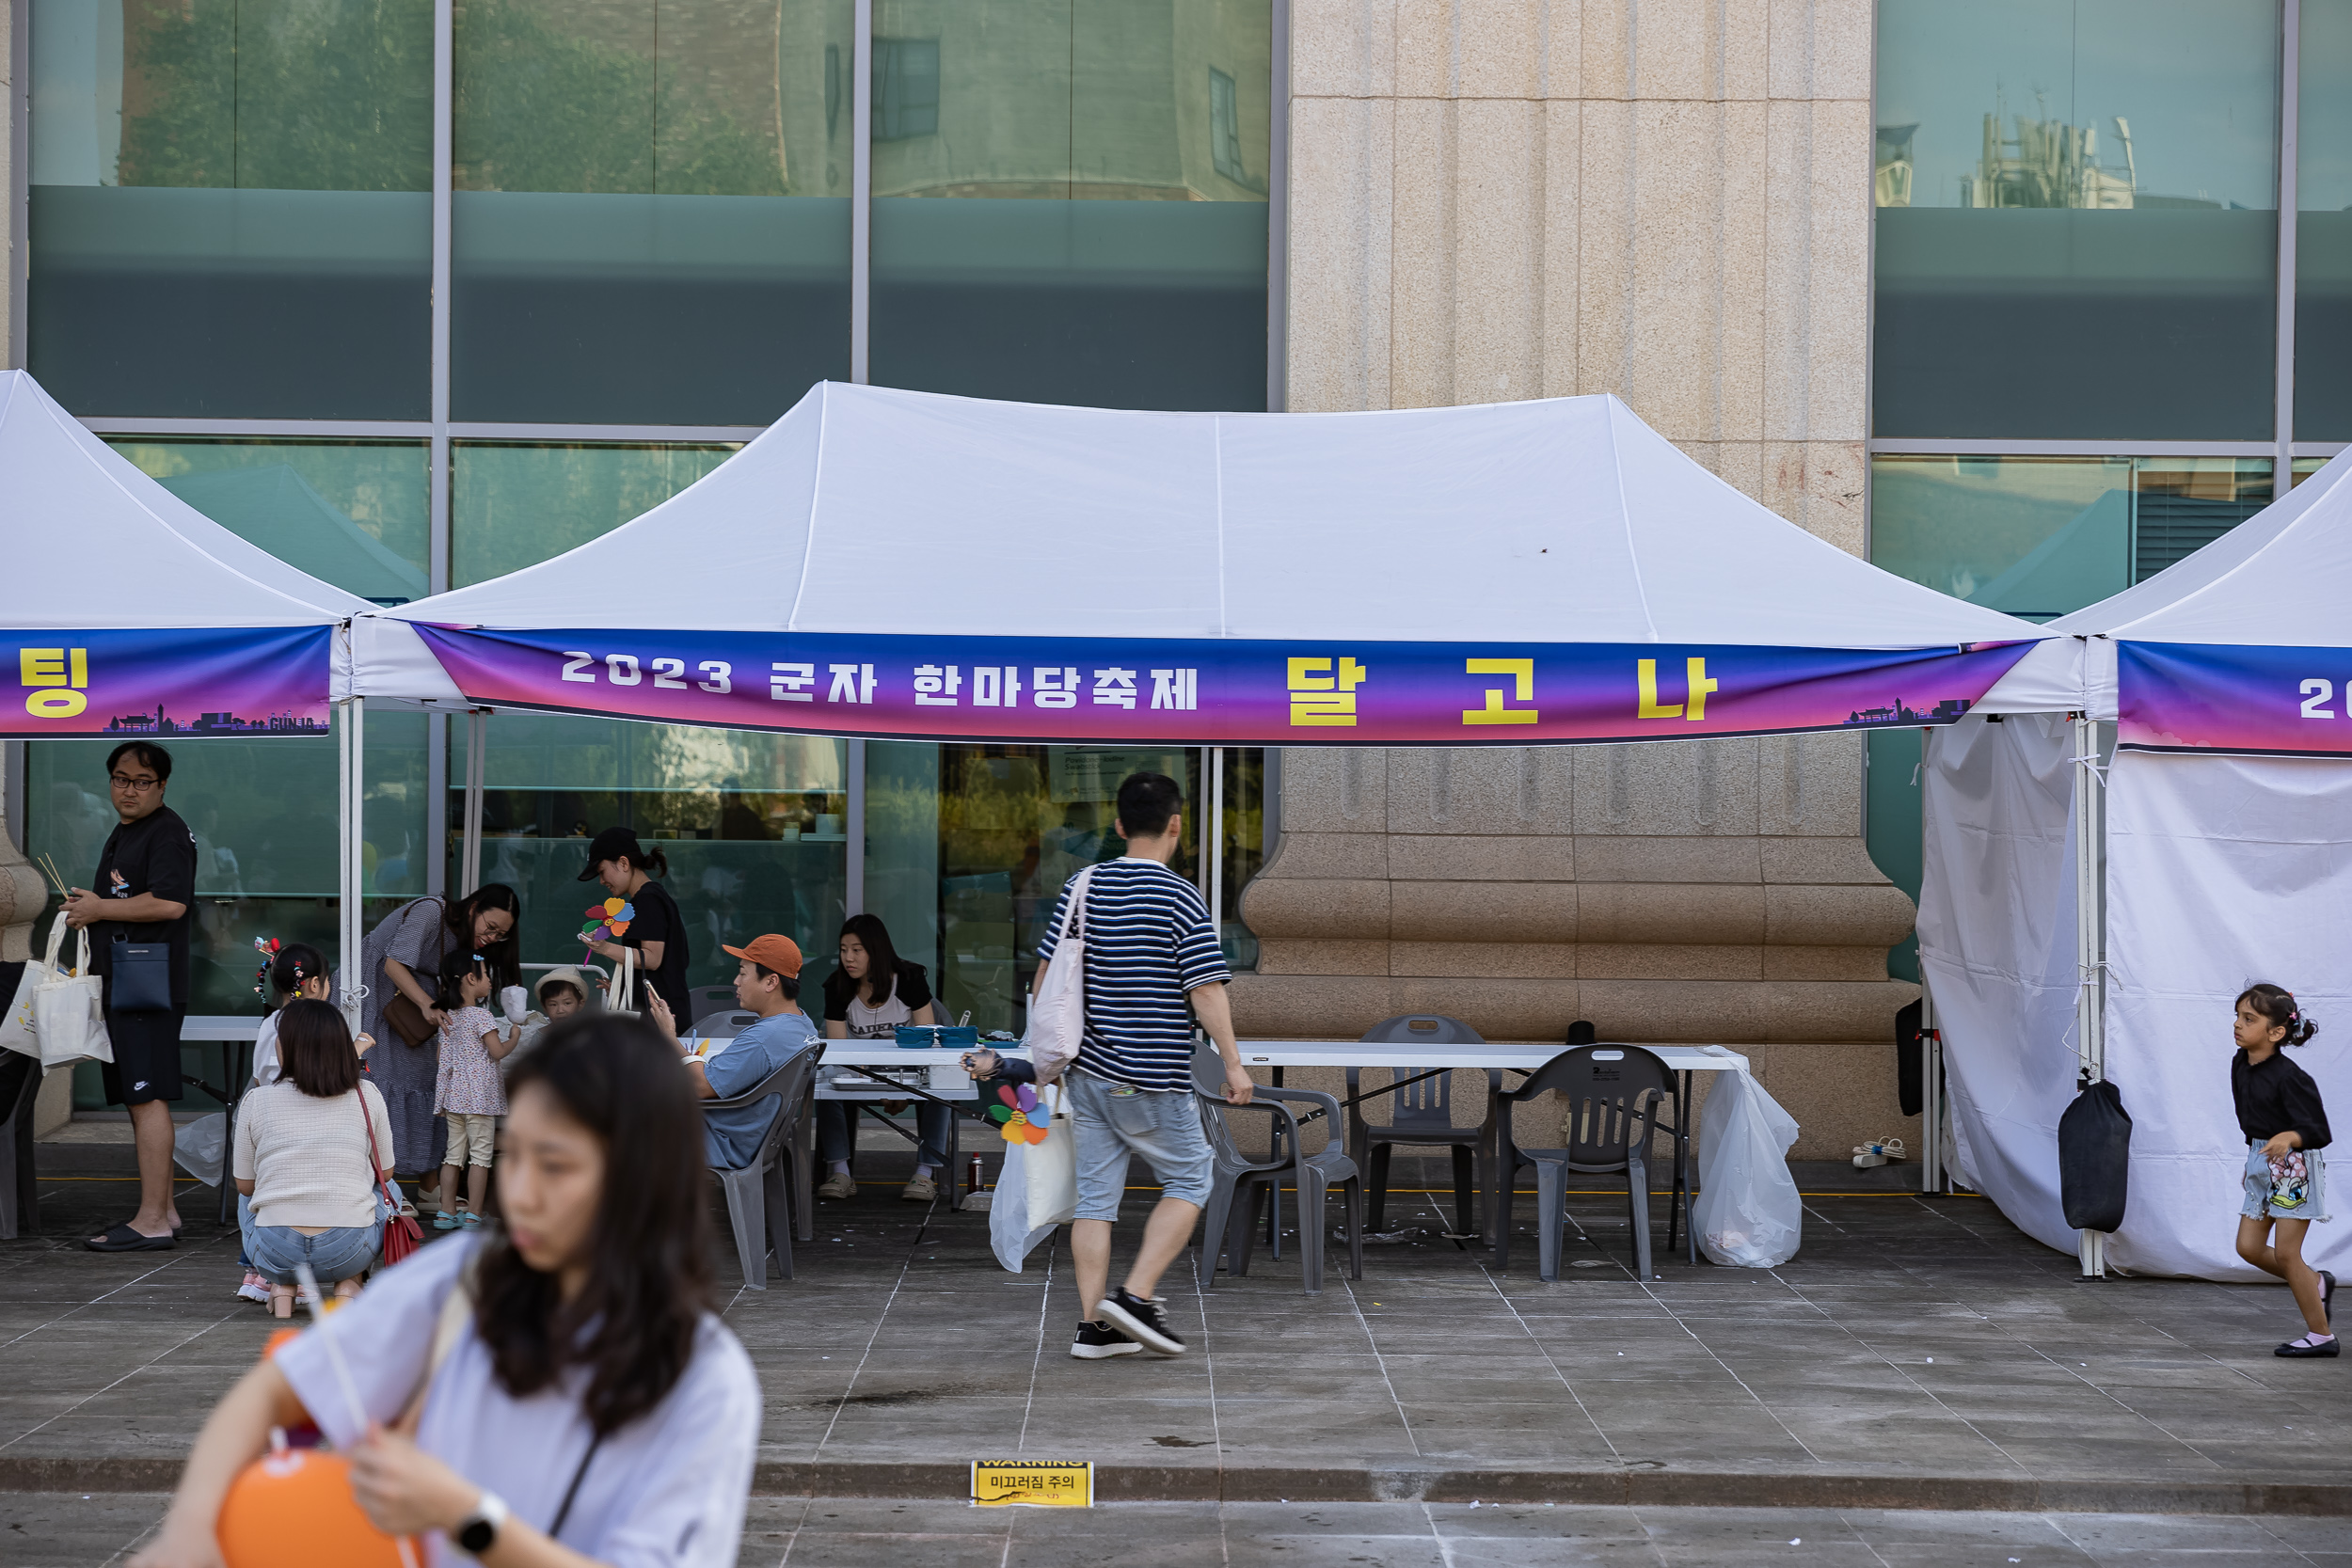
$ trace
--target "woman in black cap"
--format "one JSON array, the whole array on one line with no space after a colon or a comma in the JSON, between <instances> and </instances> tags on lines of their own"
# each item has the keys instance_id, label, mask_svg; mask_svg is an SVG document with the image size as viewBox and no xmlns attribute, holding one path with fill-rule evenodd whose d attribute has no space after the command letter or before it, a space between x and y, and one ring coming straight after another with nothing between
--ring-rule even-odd
<instances>
[{"instance_id":1,"label":"woman in black cap","mask_svg":"<svg viewBox=\"0 0 2352 1568\"><path fill-rule=\"evenodd\" d=\"M685 1023L691 1020L687 976L691 959L684 924L676 904L656 878L669 875L666 858L658 850L646 851L631 829L615 827L601 832L593 842L580 881L597 880L608 895L627 900L634 909L627 928L614 942L582 939L590 952L618 964L624 948L637 949L638 966L644 976L629 1005L643 1009L647 985L667 1003L675 1018Z\"/></svg>"}]
</instances>

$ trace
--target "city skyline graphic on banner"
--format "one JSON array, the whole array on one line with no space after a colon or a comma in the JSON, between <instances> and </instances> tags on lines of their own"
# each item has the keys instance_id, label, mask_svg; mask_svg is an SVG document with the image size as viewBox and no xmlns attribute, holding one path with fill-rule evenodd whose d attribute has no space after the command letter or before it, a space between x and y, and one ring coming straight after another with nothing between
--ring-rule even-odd
<instances>
[{"instance_id":1,"label":"city skyline graphic on banner","mask_svg":"<svg viewBox=\"0 0 2352 1568\"><path fill-rule=\"evenodd\" d=\"M267 627L131 630L54 630L14 633L0 648L0 679L14 678L0 710L0 737L296 738L325 736L329 730L331 626Z\"/></svg>"}]
</instances>

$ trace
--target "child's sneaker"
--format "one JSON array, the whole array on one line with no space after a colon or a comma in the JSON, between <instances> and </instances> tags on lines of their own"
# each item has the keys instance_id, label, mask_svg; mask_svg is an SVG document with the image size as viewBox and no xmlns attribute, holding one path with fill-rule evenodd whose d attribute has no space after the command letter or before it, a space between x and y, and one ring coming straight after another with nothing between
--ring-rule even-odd
<instances>
[{"instance_id":1,"label":"child's sneaker","mask_svg":"<svg viewBox=\"0 0 2352 1568\"><path fill-rule=\"evenodd\" d=\"M256 1271L247 1271L234 1294L236 1298L266 1306L271 1299L267 1282Z\"/></svg>"}]
</instances>

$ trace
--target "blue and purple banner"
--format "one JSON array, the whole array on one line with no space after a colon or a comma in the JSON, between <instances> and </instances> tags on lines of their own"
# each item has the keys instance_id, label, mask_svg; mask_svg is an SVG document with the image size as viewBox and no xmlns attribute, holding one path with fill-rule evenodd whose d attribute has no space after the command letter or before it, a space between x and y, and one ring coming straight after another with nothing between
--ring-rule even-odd
<instances>
[{"instance_id":1,"label":"blue and purple banner","mask_svg":"<svg viewBox=\"0 0 2352 1568\"><path fill-rule=\"evenodd\" d=\"M2212 750L2259 753L2352 755L2352 652L2343 648L2150 643L2124 641L2118 643L2119 744L2143 750Z\"/></svg>"},{"instance_id":2,"label":"blue and purple banner","mask_svg":"<svg viewBox=\"0 0 2352 1568\"><path fill-rule=\"evenodd\" d=\"M1 670L15 681L0 709L0 738L269 736L317 736L328 734L332 626L14 632L0 647Z\"/></svg>"},{"instance_id":3,"label":"blue and purple banner","mask_svg":"<svg viewBox=\"0 0 2352 1568\"><path fill-rule=\"evenodd\" d=\"M723 727L855 736L1116 744L1130 741L1212 745L1454 745L1647 739L1949 723L1967 710L2031 645L2024 642L1872 651L1717 645L1306 642L564 630L507 632L418 625L417 630L467 698L487 705Z\"/></svg>"}]
</instances>

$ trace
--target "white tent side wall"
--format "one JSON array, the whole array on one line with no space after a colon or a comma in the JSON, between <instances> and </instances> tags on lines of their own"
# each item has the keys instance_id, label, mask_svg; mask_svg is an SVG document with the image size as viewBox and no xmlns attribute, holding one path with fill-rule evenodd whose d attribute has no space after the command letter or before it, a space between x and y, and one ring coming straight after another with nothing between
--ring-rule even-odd
<instances>
[{"instance_id":1,"label":"white tent side wall","mask_svg":"<svg viewBox=\"0 0 2352 1568\"><path fill-rule=\"evenodd\" d=\"M2333 1116L2352 1126L2352 981L2344 948L2352 922L2352 764L2340 759L2122 752L2114 761L2108 794L2108 997L2106 1067L2134 1119L2129 1205L2124 1225L2107 1244L2109 1260L2133 1272L2251 1281L2267 1280L2233 1252L2246 1149L2229 1093L2232 1004L2249 982L2268 980L2290 989L2321 1033L2292 1055L2317 1082ZM2312 1265L2352 1273L2352 1217L2311 1228L2303 1253ZM2342 1215L2352 1197L2331 1197Z\"/></svg>"},{"instance_id":2,"label":"white tent side wall","mask_svg":"<svg viewBox=\"0 0 2352 1568\"><path fill-rule=\"evenodd\" d=\"M1921 964L1942 1037L1955 1137L1953 1172L2035 1238L2059 1250L2075 1251L2078 1233L2065 1224L2059 1203L2056 1143L2057 1119L2075 1094L2080 1060L2074 1040L2078 969L2073 728L2061 715L2023 715L1997 723L1972 716L1929 736L1923 776L1926 836L1917 925Z\"/></svg>"}]
</instances>

